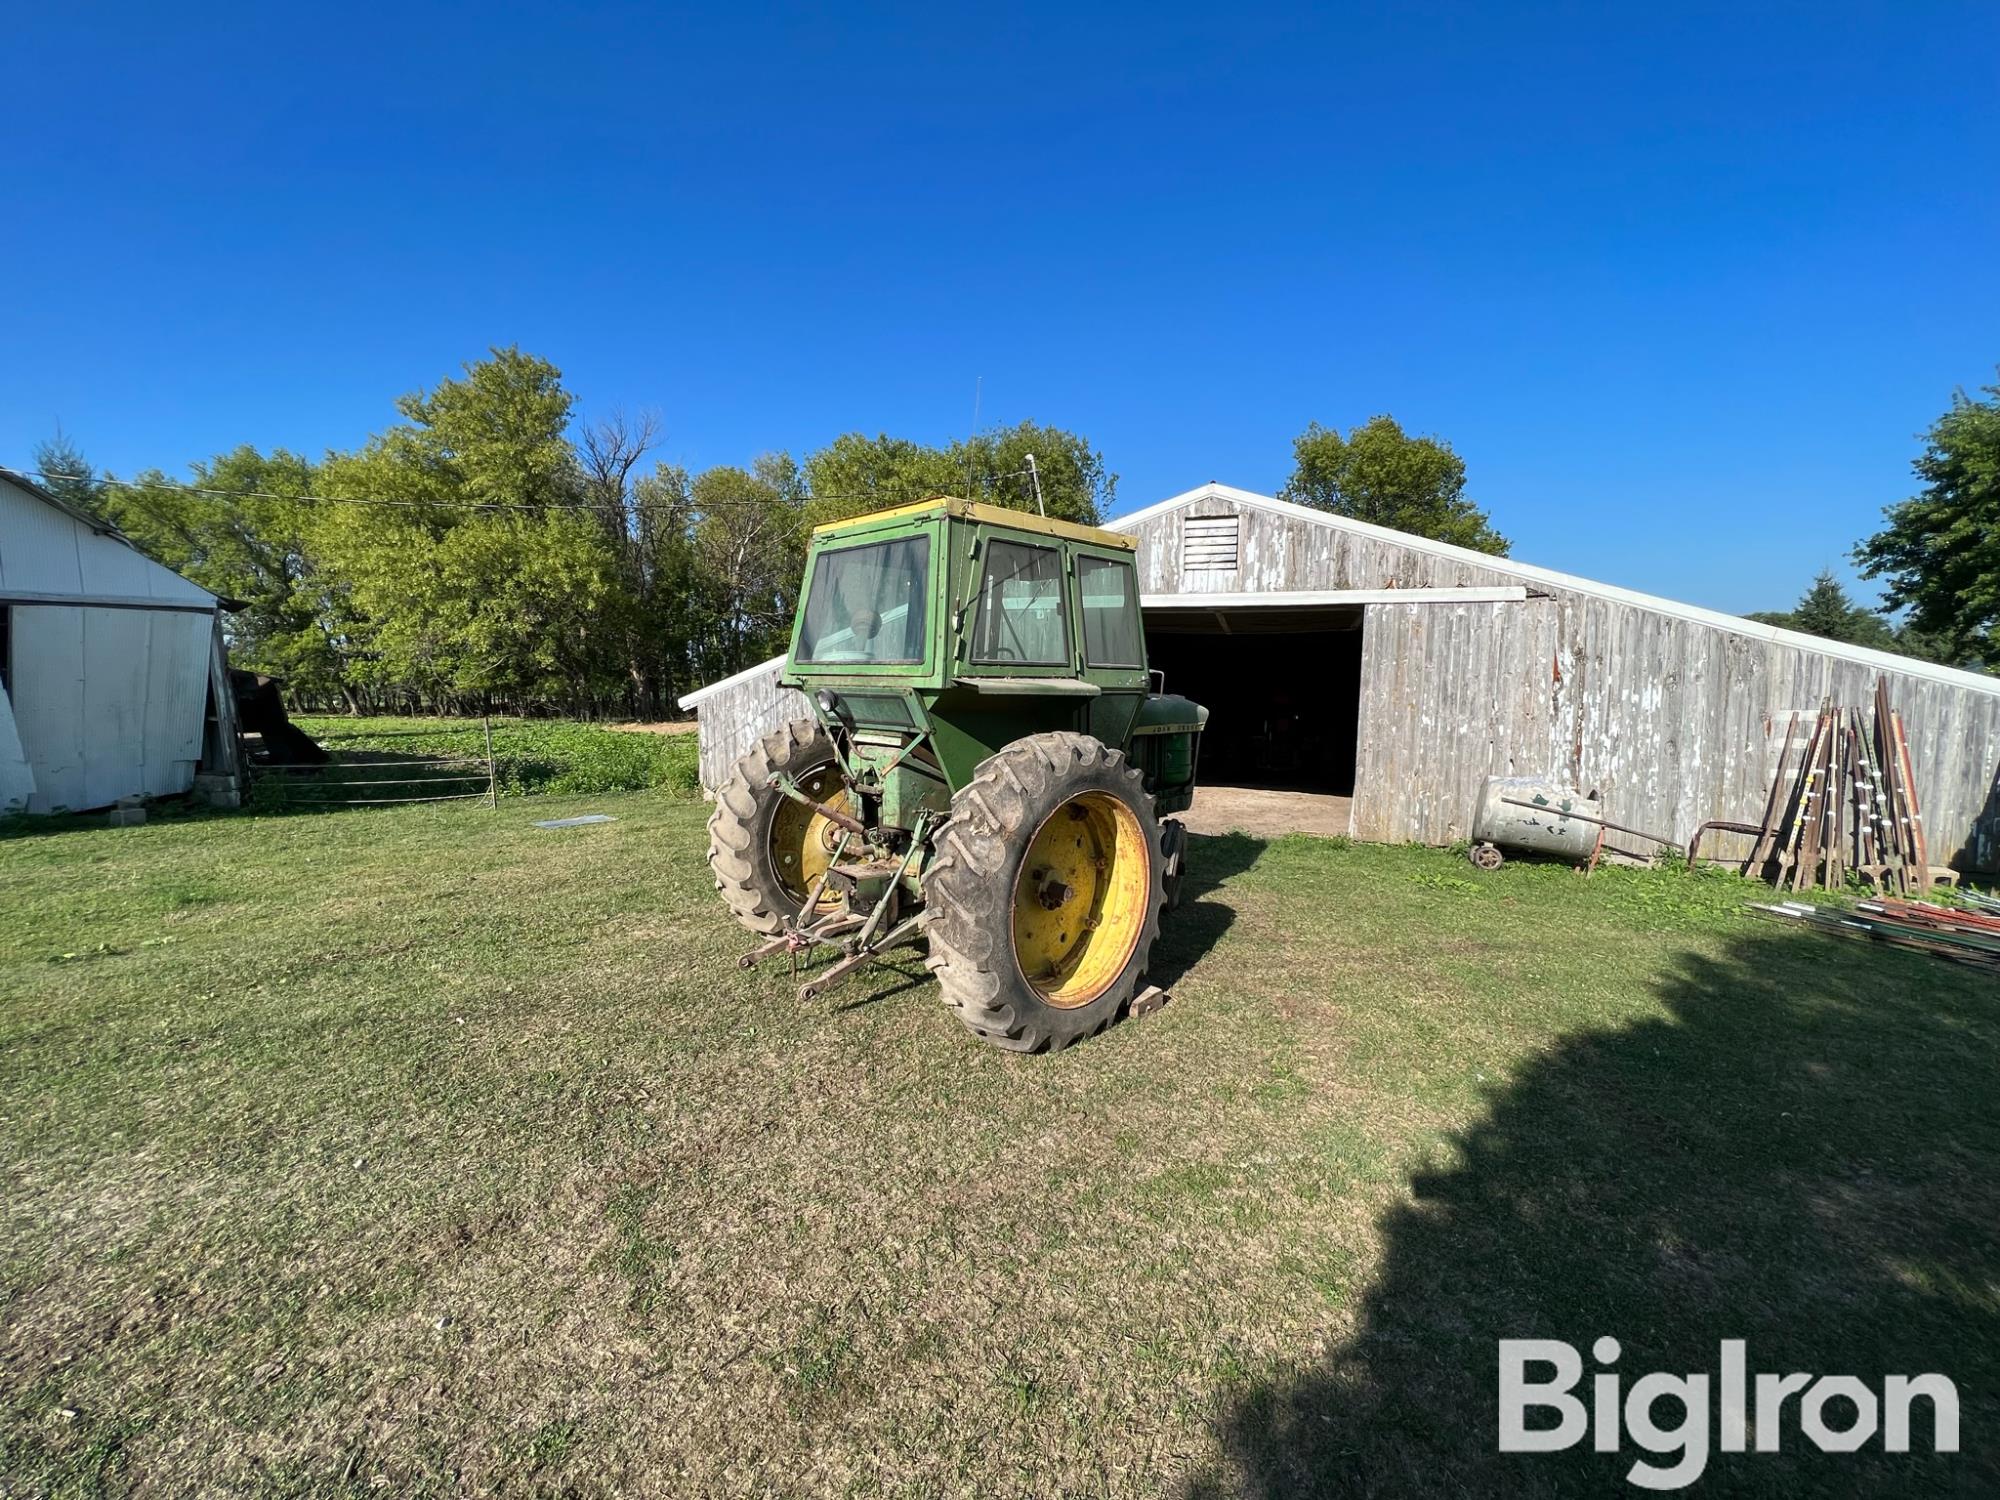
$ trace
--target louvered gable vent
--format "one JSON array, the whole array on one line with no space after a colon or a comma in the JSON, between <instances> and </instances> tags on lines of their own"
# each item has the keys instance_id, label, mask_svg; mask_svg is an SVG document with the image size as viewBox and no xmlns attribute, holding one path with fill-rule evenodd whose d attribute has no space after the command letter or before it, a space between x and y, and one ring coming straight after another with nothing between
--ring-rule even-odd
<instances>
[{"instance_id":1,"label":"louvered gable vent","mask_svg":"<svg viewBox=\"0 0 2000 1500\"><path fill-rule=\"evenodd\" d=\"M1240 516L1190 517L1182 520L1182 567L1184 571L1235 571L1238 567Z\"/></svg>"}]
</instances>

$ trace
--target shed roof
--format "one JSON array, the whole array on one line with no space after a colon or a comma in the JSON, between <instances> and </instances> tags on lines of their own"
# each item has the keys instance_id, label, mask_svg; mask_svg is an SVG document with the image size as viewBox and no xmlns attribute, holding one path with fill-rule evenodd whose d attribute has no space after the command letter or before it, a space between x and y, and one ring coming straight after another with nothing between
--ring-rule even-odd
<instances>
[{"instance_id":1,"label":"shed roof","mask_svg":"<svg viewBox=\"0 0 2000 1500\"><path fill-rule=\"evenodd\" d=\"M1143 523L1199 501L1219 499L1394 544L1407 549L1478 566L1531 584L1542 585L1634 606L1754 638L1776 642L1914 677L2000 696L2000 678L1832 640L1488 554L1319 510L1213 481L1109 522L1112 529L1130 532Z\"/></svg>"}]
</instances>

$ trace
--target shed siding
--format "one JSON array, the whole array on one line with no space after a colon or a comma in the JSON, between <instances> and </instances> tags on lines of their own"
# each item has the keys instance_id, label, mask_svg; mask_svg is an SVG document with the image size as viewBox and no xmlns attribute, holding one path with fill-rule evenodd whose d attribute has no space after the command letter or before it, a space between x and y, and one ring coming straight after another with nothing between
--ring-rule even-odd
<instances>
[{"instance_id":1,"label":"shed siding","mask_svg":"<svg viewBox=\"0 0 2000 1500\"><path fill-rule=\"evenodd\" d=\"M699 703L699 775L702 786L711 793L726 781L736 761L761 738L784 724L812 715L811 705L801 692L777 686L783 657L766 664L766 669L734 683Z\"/></svg>"},{"instance_id":2,"label":"shed siding","mask_svg":"<svg viewBox=\"0 0 2000 1500\"><path fill-rule=\"evenodd\" d=\"M10 695L0 687L0 814L23 812L30 805L35 789L34 775L20 743L14 720Z\"/></svg>"},{"instance_id":3,"label":"shed siding","mask_svg":"<svg viewBox=\"0 0 2000 1500\"><path fill-rule=\"evenodd\" d=\"M15 654L12 706L16 730L36 784L28 809L37 812L105 806L126 795L167 795L186 791L193 785L205 714L213 620L206 614L125 609L18 606L13 611Z\"/></svg>"},{"instance_id":4,"label":"shed siding","mask_svg":"<svg viewBox=\"0 0 2000 1500\"><path fill-rule=\"evenodd\" d=\"M155 600L161 603L213 609L214 596L113 536L99 533L64 511L0 477L0 593L52 596L68 601L83 599Z\"/></svg>"}]
</instances>

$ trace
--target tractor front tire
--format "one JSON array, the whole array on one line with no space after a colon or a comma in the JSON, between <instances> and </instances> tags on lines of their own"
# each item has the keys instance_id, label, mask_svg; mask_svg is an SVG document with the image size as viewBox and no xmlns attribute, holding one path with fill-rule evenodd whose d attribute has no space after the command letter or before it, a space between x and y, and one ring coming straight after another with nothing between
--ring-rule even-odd
<instances>
[{"instance_id":1,"label":"tractor front tire","mask_svg":"<svg viewBox=\"0 0 2000 1500\"><path fill-rule=\"evenodd\" d=\"M1139 772L1122 753L1083 733L1051 732L1025 737L990 756L958 795L923 880L930 967L948 1005L971 1032L1004 1049L1029 1053L1057 1049L1105 1029L1131 999L1156 939L1167 890L1161 832Z\"/></svg>"},{"instance_id":2,"label":"tractor front tire","mask_svg":"<svg viewBox=\"0 0 2000 1500\"><path fill-rule=\"evenodd\" d=\"M839 830L823 816L799 804L772 785L773 776L782 772L822 804L852 814L851 800L843 784L831 739L814 720L795 721L765 737L739 760L718 795L709 822L709 860L717 889L737 921L752 933L768 937L783 933L786 920L798 917L839 840Z\"/></svg>"}]
</instances>

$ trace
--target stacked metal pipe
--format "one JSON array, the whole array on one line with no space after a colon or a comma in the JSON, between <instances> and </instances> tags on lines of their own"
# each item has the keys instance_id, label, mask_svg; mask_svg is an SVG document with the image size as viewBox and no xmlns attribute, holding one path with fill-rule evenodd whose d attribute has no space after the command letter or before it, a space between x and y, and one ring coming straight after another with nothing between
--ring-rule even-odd
<instances>
[{"instance_id":1,"label":"stacked metal pipe","mask_svg":"<svg viewBox=\"0 0 2000 1500\"><path fill-rule=\"evenodd\" d=\"M1797 921L1839 935L1865 938L1966 963L1995 974L2000 974L2000 902L1981 900L1991 910L1967 911L1926 902L1886 898L1860 902L1853 909L1815 906L1804 902L1752 903L1753 909L1781 919Z\"/></svg>"}]
</instances>

